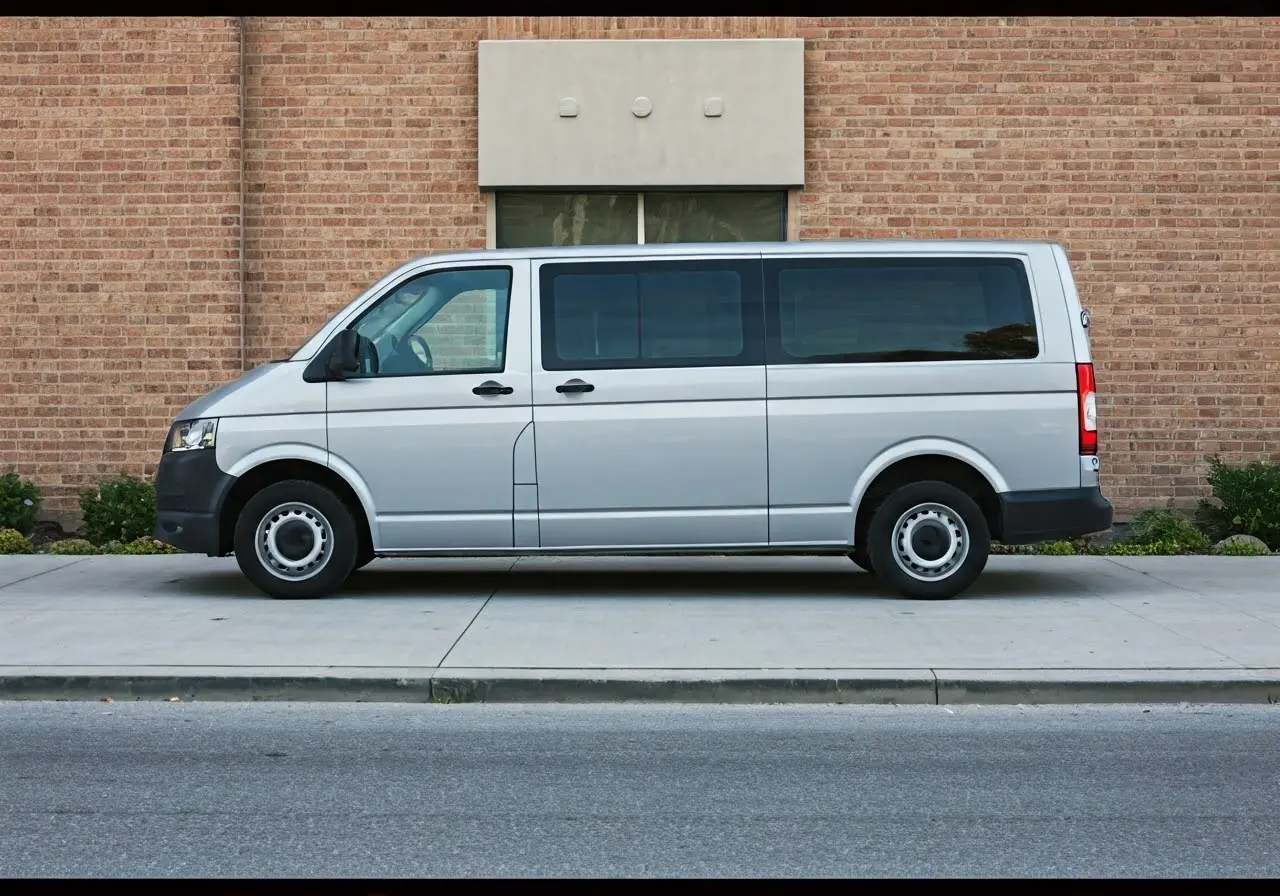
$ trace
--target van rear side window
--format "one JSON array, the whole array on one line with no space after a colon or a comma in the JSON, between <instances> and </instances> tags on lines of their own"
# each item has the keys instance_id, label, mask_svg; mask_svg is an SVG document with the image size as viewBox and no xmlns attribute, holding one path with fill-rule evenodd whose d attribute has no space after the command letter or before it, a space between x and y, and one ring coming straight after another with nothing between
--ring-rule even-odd
<instances>
[{"instance_id":1,"label":"van rear side window","mask_svg":"<svg viewBox=\"0 0 1280 896\"><path fill-rule=\"evenodd\" d=\"M909 362L967 360L1032 359L1040 352L1034 312L1025 265L1016 259L862 258L856 259L790 259L765 262L766 307L769 321L768 357L771 364Z\"/></svg>"},{"instance_id":2,"label":"van rear side window","mask_svg":"<svg viewBox=\"0 0 1280 896\"><path fill-rule=\"evenodd\" d=\"M759 261L715 260L545 264L540 271L543 370L742 366L762 363L762 317L760 308Z\"/></svg>"}]
</instances>

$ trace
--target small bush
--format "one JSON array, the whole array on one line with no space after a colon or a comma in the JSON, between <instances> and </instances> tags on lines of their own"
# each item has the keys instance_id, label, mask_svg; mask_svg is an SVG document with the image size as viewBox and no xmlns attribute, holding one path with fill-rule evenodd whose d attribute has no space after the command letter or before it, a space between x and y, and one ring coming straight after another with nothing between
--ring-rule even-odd
<instances>
[{"instance_id":1,"label":"small bush","mask_svg":"<svg viewBox=\"0 0 1280 896\"><path fill-rule=\"evenodd\" d=\"M0 555L29 554L34 553L34 548L31 542L20 532L11 528L0 528Z\"/></svg>"},{"instance_id":2,"label":"small bush","mask_svg":"<svg viewBox=\"0 0 1280 896\"><path fill-rule=\"evenodd\" d=\"M20 477L14 471L0 476L0 528L12 529L24 534L31 532L42 500L40 489L33 483Z\"/></svg>"},{"instance_id":3,"label":"small bush","mask_svg":"<svg viewBox=\"0 0 1280 896\"><path fill-rule=\"evenodd\" d=\"M141 537L121 545L119 553L127 555L149 555L178 553L177 549L149 537Z\"/></svg>"},{"instance_id":4,"label":"small bush","mask_svg":"<svg viewBox=\"0 0 1280 896\"><path fill-rule=\"evenodd\" d=\"M1156 509L1142 512L1131 523L1128 535L1124 541L1129 544L1145 546L1153 549L1147 553L1162 554L1202 553L1209 550L1211 540L1189 520L1169 510Z\"/></svg>"},{"instance_id":5,"label":"small bush","mask_svg":"<svg viewBox=\"0 0 1280 896\"><path fill-rule=\"evenodd\" d=\"M149 537L142 537L129 542L122 542L118 540L107 541L101 545L98 552L104 555L137 555L170 554L182 553L179 550Z\"/></svg>"},{"instance_id":6,"label":"small bush","mask_svg":"<svg viewBox=\"0 0 1280 896\"><path fill-rule=\"evenodd\" d=\"M1103 554L1117 556L1170 556L1188 553L1184 546L1178 542L1168 541L1152 541L1147 543L1128 541L1117 541L1103 550Z\"/></svg>"},{"instance_id":7,"label":"small bush","mask_svg":"<svg viewBox=\"0 0 1280 896\"><path fill-rule=\"evenodd\" d=\"M1231 521L1226 512L1222 507L1202 498L1193 516L1194 524L1212 541L1216 542L1238 533L1234 532Z\"/></svg>"},{"instance_id":8,"label":"small bush","mask_svg":"<svg viewBox=\"0 0 1280 896\"><path fill-rule=\"evenodd\" d=\"M1209 459L1208 481L1214 496L1221 504L1221 508L1203 501L1198 517L1214 536L1224 537L1233 534L1246 534L1259 538L1273 551L1280 550L1280 463L1256 462L1237 467L1225 464L1216 456Z\"/></svg>"},{"instance_id":9,"label":"small bush","mask_svg":"<svg viewBox=\"0 0 1280 896\"><path fill-rule=\"evenodd\" d=\"M51 542L45 549L45 553L59 555L95 555L99 553L99 549L86 539L72 538Z\"/></svg>"},{"instance_id":10,"label":"small bush","mask_svg":"<svg viewBox=\"0 0 1280 896\"><path fill-rule=\"evenodd\" d=\"M1068 540L1057 540L1017 545L1005 545L993 542L990 553L994 555L1053 555L1064 556L1094 554L1099 552L1088 537Z\"/></svg>"},{"instance_id":11,"label":"small bush","mask_svg":"<svg viewBox=\"0 0 1280 896\"><path fill-rule=\"evenodd\" d=\"M1221 554L1228 556L1260 556L1267 555L1269 552L1265 547L1256 543L1245 541L1234 541L1228 540L1221 547Z\"/></svg>"},{"instance_id":12,"label":"small bush","mask_svg":"<svg viewBox=\"0 0 1280 896\"><path fill-rule=\"evenodd\" d=\"M1032 545L1032 553L1040 555L1076 555L1080 552L1074 542L1067 540L1055 540Z\"/></svg>"},{"instance_id":13,"label":"small bush","mask_svg":"<svg viewBox=\"0 0 1280 896\"><path fill-rule=\"evenodd\" d=\"M114 540L130 542L150 535L154 530L156 514L155 490L152 484L132 476L124 476L102 481L95 487L81 492L79 504L84 518L84 533L95 545Z\"/></svg>"}]
</instances>

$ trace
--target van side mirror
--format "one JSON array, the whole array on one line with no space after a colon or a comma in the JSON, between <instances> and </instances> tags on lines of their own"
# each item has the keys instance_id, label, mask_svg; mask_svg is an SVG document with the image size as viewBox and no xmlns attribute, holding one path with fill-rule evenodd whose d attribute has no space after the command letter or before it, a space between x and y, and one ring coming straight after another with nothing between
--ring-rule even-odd
<instances>
[{"instance_id":1,"label":"van side mirror","mask_svg":"<svg viewBox=\"0 0 1280 896\"><path fill-rule=\"evenodd\" d=\"M329 345L325 368L331 379L344 381L348 375L360 373L361 366L358 352L359 336L354 330L344 329L334 336Z\"/></svg>"},{"instance_id":2,"label":"van side mirror","mask_svg":"<svg viewBox=\"0 0 1280 896\"><path fill-rule=\"evenodd\" d=\"M304 371L303 379L307 382L341 381L361 371L359 352L360 336L353 330L347 329L339 332L315 355Z\"/></svg>"}]
</instances>

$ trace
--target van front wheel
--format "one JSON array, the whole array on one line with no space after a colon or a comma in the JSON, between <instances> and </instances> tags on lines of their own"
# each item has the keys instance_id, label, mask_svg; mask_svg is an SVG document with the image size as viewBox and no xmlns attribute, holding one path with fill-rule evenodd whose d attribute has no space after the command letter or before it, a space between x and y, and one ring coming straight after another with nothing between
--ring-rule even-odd
<instances>
[{"instance_id":1,"label":"van front wheel","mask_svg":"<svg viewBox=\"0 0 1280 896\"><path fill-rule=\"evenodd\" d=\"M906 597L920 599L946 599L954 597L972 585L986 565L990 547L990 530L984 515L974 499L948 482L926 481L903 486L888 496L876 511L869 526L868 537L870 558L880 579Z\"/></svg>"},{"instance_id":2,"label":"van front wheel","mask_svg":"<svg viewBox=\"0 0 1280 896\"><path fill-rule=\"evenodd\" d=\"M279 599L301 599L322 597L337 589L347 580L355 565L359 539L354 519L345 504L327 487L305 480L287 480L264 488L248 501L238 517L234 534L234 552L241 570L254 585L271 597Z\"/></svg>"}]
</instances>

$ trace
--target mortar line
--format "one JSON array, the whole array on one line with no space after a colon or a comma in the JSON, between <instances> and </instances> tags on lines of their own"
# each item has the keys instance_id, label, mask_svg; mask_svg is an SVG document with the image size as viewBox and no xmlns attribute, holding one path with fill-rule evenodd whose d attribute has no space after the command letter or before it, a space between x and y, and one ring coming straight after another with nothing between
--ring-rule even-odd
<instances>
[{"instance_id":1,"label":"mortar line","mask_svg":"<svg viewBox=\"0 0 1280 896\"><path fill-rule=\"evenodd\" d=\"M81 557L80 559L72 561L68 563L38 572L20 579L0 585L0 590L2 590L52 572L68 568L89 559L88 557Z\"/></svg>"},{"instance_id":2,"label":"mortar line","mask_svg":"<svg viewBox=\"0 0 1280 896\"><path fill-rule=\"evenodd\" d=\"M458 644L467 633L501 587L501 576L499 581L458 636L451 645L435 668L438 671ZM507 575L523 558L517 557L501 575Z\"/></svg>"},{"instance_id":3,"label":"mortar line","mask_svg":"<svg viewBox=\"0 0 1280 896\"><path fill-rule=\"evenodd\" d=\"M238 21L239 53L239 143L238 151L239 179L238 261L239 289L240 360L242 371L248 371L248 305L246 283L246 171L247 59L247 16L239 16Z\"/></svg>"}]
</instances>

